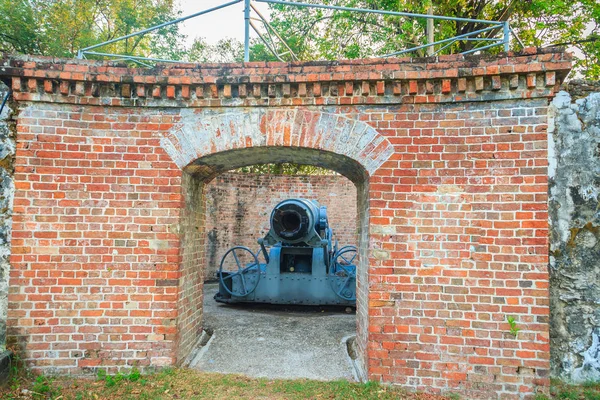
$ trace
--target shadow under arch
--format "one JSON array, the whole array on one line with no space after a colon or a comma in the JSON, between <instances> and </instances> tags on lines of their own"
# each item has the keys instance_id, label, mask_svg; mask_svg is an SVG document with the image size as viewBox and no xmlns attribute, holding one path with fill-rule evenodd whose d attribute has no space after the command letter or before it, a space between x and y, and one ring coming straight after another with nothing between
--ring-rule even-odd
<instances>
[{"instance_id":1,"label":"shadow under arch","mask_svg":"<svg viewBox=\"0 0 600 400\"><path fill-rule=\"evenodd\" d=\"M205 185L221 173L246 166L270 163L292 163L316 166L332 170L348 178L357 187L357 240L359 251L359 261L356 278L357 284L357 331L356 350L360 364L365 365L368 335L368 288L369 200L369 174L366 168L357 161L345 155L313 148L281 146L257 146L216 152L198 158L183 168L182 185L185 203L183 207L180 231L182 243L181 250L181 272L178 307L178 325L179 337L177 349L178 360L182 361L191 351L197 339L195 332L202 323L202 295L203 289L202 268L206 268L206 208L204 194Z\"/></svg>"},{"instance_id":2,"label":"shadow under arch","mask_svg":"<svg viewBox=\"0 0 600 400\"><path fill-rule=\"evenodd\" d=\"M268 146L236 149L210 154L199 158L184 168L183 171L207 182L219 174L230 170L252 165L274 163L291 163L316 166L335 171L349 179L357 186L362 184L368 180L368 171L356 161L344 155L312 148L298 147Z\"/></svg>"}]
</instances>

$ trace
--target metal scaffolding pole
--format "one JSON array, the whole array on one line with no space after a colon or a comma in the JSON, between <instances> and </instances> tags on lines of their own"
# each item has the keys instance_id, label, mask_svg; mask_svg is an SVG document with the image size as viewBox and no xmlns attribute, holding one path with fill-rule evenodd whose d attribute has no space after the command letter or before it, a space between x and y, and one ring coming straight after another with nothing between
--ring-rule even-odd
<instances>
[{"instance_id":1,"label":"metal scaffolding pole","mask_svg":"<svg viewBox=\"0 0 600 400\"><path fill-rule=\"evenodd\" d=\"M244 12L245 26L244 49L244 61L247 62L250 60L249 53L250 39L249 34L250 36L250 0L244 0Z\"/></svg>"}]
</instances>

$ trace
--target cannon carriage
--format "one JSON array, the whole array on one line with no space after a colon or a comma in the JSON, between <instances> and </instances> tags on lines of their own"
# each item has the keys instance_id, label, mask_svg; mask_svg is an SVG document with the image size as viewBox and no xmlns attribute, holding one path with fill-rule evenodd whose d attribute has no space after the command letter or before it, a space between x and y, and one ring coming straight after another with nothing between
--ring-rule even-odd
<instances>
[{"instance_id":1,"label":"cannon carriage","mask_svg":"<svg viewBox=\"0 0 600 400\"><path fill-rule=\"evenodd\" d=\"M221 260L217 276L219 283L219 290L214 297L216 301L224 303L237 303L242 302L257 303L311 305L339 305L356 306L356 265L357 249L353 246L338 247L337 242L333 242L333 233L328 221L326 208L314 200L300 199L289 199L281 202L275 206L270 217L270 230L264 238L257 239L260 249L255 253L247 247L235 246L228 250Z\"/></svg>"}]
</instances>

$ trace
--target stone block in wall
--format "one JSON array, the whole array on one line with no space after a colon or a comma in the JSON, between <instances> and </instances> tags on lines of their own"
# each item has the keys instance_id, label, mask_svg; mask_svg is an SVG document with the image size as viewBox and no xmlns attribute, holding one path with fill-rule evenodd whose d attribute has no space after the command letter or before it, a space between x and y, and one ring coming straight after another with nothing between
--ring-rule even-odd
<instances>
[{"instance_id":1,"label":"stone block in wall","mask_svg":"<svg viewBox=\"0 0 600 400\"><path fill-rule=\"evenodd\" d=\"M600 199L600 93L593 93L574 102L568 92L559 93L553 101L550 111L549 138L549 184L550 188L549 211L550 226L551 350L551 365L554 376L569 381L581 382L600 379Z\"/></svg>"},{"instance_id":2,"label":"stone block in wall","mask_svg":"<svg viewBox=\"0 0 600 400\"><path fill-rule=\"evenodd\" d=\"M11 219L14 190L13 174L14 170L15 140L15 133L13 128L10 123L10 118L12 111L7 103L4 108L0 113L0 351L5 348L6 336L6 323L8 303L7 301L10 248L10 242L12 218ZM0 106L8 92L8 88L0 82Z\"/></svg>"}]
</instances>

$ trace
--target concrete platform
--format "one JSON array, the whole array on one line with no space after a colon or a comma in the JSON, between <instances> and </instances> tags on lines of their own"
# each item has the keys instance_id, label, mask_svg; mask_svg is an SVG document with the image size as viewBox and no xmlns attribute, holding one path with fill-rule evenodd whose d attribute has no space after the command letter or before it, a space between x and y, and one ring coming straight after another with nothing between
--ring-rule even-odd
<instances>
[{"instance_id":1,"label":"concrete platform","mask_svg":"<svg viewBox=\"0 0 600 400\"><path fill-rule=\"evenodd\" d=\"M335 380L339 379L356 380L357 376L346 348L345 340L355 334L356 324L355 313L346 313L343 308L296 307L260 305L226 305L215 302L213 298L218 289L218 284L206 284L204 304L204 329L213 333L207 343L190 357L190 367L209 372L244 374L251 377L282 378L306 378L322 380Z\"/></svg>"}]
</instances>

